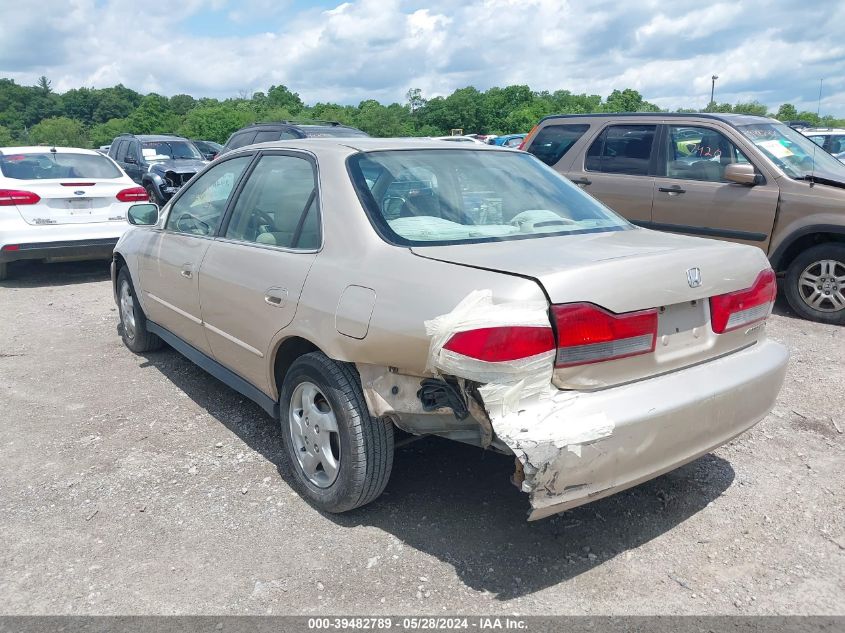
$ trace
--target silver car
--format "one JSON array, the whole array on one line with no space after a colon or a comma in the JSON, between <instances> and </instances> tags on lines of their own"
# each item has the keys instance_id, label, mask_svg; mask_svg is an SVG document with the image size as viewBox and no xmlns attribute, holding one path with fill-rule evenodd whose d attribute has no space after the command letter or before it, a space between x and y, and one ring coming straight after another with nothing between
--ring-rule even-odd
<instances>
[{"instance_id":1,"label":"silver car","mask_svg":"<svg viewBox=\"0 0 845 633\"><path fill-rule=\"evenodd\" d=\"M292 479L306 500L322 510L339 513L371 502L383 491L392 468L395 429L417 436L436 435L514 456L513 481L530 496L530 520L544 517L625 489L689 462L739 435L768 413L781 387L788 357L784 347L766 338L765 322L775 298L776 280L763 252L754 247L655 232L633 226L532 156L515 150L438 141L356 138L282 141L240 148L211 163L161 209L144 203L130 209L131 228L116 246L112 274L125 344L143 354L165 342L219 379L258 403L279 422Z\"/></svg>"}]
</instances>

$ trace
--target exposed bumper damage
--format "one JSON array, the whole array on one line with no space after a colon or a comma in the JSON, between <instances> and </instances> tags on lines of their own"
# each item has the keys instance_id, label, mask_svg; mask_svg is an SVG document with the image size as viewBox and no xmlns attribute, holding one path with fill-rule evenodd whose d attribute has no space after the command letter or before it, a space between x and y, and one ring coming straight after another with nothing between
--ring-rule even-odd
<instances>
[{"instance_id":1,"label":"exposed bumper damage","mask_svg":"<svg viewBox=\"0 0 845 633\"><path fill-rule=\"evenodd\" d=\"M481 327L515 324L549 326L546 305L493 305L490 291L478 291L470 295L450 313L425 324L431 339L429 371L445 376L456 376L476 384L483 411L470 409L477 421L480 414L492 427L496 441L505 444L518 459L515 481L529 495L532 508L528 520L542 518L628 488L689 462L747 430L766 415L771 408L783 382L788 355L782 345L764 339L744 350L692 367L618 387L591 392L560 391L551 385L554 351L511 363L486 363L453 354L442 347L454 332Z\"/></svg>"}]
</instances>

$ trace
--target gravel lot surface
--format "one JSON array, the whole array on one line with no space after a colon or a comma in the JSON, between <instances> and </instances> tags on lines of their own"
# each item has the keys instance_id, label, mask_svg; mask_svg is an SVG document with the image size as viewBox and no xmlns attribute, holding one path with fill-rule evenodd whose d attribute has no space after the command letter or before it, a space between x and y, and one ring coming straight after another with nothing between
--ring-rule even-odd
<instances>
[{"instance_id":1,"label":"gravel lot surface","mask_svg":"<svg viewBox=\"0 0 845 633\"><path fill-rule=\"evenodd\" d=\"M276 425L262 411L168 348L144 357L131 354L120 342L106 263L12 266L13 279L0 283L0 610L4 614L378 614L447 613L558 614L845 614L845 434L845 387L845 329L797 320L780 304L768 325L770 335L793 352L786 384L773 413L743 437L689 465L634 489L546 520L526 524L527 498L509 484L513 460L446 441L427 439L398 450L392 477L384 496L368 507L340 516L321 515L300 499L280 474L281 446Z\"/></svg>"}]
</instances>

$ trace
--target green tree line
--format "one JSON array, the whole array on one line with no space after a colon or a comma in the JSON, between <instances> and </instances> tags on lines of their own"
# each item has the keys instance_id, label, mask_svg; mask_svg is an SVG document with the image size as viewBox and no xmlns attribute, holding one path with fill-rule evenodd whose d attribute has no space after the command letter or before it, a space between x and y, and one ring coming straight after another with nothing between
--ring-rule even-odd
<instances>
[{"instance_id":1,"label":"green tree line","mask_svg":"<svg viewBox=\"0 0 845 633\"><path fill-rule=\"evenodd\" d=\"M179 94L169 97L153 93L144 95L122 85L106 88L75 88L60 94L55 92L46 77L41 77L35 86L22 86L7 78L0 78L0 146L27 144L51 144L82 147L97 147L110 143L115 136L125 132L138 134L175 133L186 137L224 142L232 132L252 122L287 120L330 120L353 126L379 137L444 135L457 128L469 133L505 134L528 131L543 116L558 113L623 112L659 112L659 108L632 89L615 90L605 98L598 95L576 94L567 90L533 91L526 85L498 86L482 92L471 86L456 90L448 96L426 99L419 89L409 90L404 103L383 104L371 99L360 102L357 106L328 103L305 104L299 96L284 85L272 86L266 91L222 100ZM814 125L843 126L845 121L809 112L800 112L791 104L783 104L774 114L758 102L730 104L708 104L705 112L727 112L767 115L783 120L803 119Z\"/></svg>"}]
</instances>

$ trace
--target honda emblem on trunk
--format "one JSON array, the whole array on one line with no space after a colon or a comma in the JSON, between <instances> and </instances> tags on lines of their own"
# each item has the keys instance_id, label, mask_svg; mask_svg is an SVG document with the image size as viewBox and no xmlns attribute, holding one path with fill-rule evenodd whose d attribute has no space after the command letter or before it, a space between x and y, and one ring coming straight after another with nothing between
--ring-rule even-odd
<instances>
[{"instance_id":1,"label":"honda emblem on trunk","mask_svg":"<svg viewBox=\"0 0 845 633\"><path fill-rule=\"evenodd\" d=\"M700 269L696 267L687 270L687 275L688 283L690 288L695 288L700 287L702 282L701 273Z\"/></svg>"}]
</instances>

